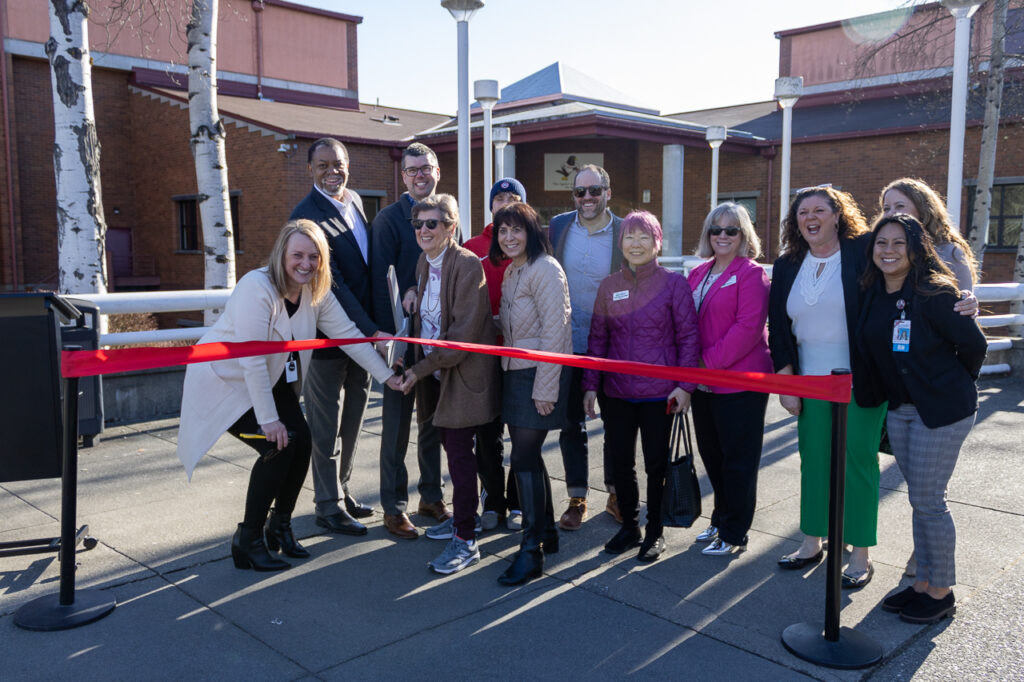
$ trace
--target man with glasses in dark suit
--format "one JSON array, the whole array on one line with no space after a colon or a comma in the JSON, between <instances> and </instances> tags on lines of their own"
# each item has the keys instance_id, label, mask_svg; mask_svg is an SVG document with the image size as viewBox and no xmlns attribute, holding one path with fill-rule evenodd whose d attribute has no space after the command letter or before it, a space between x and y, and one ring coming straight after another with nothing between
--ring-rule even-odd
<instances>
[{"instance_id":1,"label":"man with glasses in dark suit","mask_svg":"<svg viewBox=\"0 0 1024 682\"><path fill-rule=\"evenodd\" d=\"M428 146L414 142L404 150L401 159L401 172L407 190L397 201L382 209L372 224L371 275L374 283L373 300L374 319L383 331L395 332L391 300L386 283L388 267L394 265L399 291L404 292L416 285L415 270L421 251L410 222L412 205L435 193L440 174L436 155ZM380 463L380 490L385 526L390 534L406 539L417 538L419 533L408 517L408 475L405 463L415 394L404 395L390 390L383 393ZM420 476L418 513L429 516L440 522L452 517L443 499L439 435L430 422L420 426L417 448Z\"/></svg>"},{"instance_id":2,"label":"man with glasses in dark suit","mask_svg":"<svg viewBox=\"0 0 1024 682\"><path fill-rule=\"evenodd\" d=\"M607 205L611 197L610 178L604 168L589 163L579 168L574 177L572 194L575 210L555 216L550 222L549 236L555 251L555 257L563 267L568 281L572 310L573 353L586 354L591 320L598 287L603 279L620 268L622 260L620 244L621 218L614 215ZM583 408L582 369L571 367L572 377L568 401L567 424L560 432L559 441L570 500L568 508L559 520L559 527L570 531L579 529L587 514L587 496L589 484L588 439ZM611 494L606 510L621 524L621 519L615 499L609 459L606 453L604 460L604 475L606 487Z\"/></svg>"}]
</instances>

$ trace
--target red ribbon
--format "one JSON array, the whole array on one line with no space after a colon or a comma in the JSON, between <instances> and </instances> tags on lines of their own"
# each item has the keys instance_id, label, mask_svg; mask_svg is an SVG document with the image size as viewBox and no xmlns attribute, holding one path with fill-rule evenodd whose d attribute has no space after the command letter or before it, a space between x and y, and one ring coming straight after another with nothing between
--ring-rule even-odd
<instances>
[{"instance_id":1,"label":"red ribbon","mask_svg":"<svg viewBox=\"0 0 1024 682\"><path fill-rule=\"evenodd\" d=\"M399 337L392 337L397 341L591 369L734 389L789 395L840 403L850 403L852 380L850 375L822 376L800 376L694 368L671 367L662 365L472 343ZM62 375L69 378L140 370L251 356L343 346L389 339L316 339L281 342L262 341L242 342L215 342L182 347L141 347L137 348L83 351L62 351Z\"/></svg>"}]
</instances>

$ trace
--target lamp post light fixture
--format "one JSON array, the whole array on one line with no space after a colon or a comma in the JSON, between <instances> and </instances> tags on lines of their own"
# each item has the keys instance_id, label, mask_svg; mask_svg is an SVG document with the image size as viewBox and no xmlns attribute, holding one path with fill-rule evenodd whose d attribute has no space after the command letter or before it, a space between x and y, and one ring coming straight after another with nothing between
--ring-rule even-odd
<instances>
[{"instance_id":1,"label":"lamp post light fixture","mask_svg":"<svg viewBox=\"0 0 1024 682\"><path fill-rule=\"evenodd\" d=\"M480 104L483 110L483 160L484 170L483 174L484 204L484 225L489 224L491 220L491 210L489 196L490 189L493 183L492 176L492 170L493 166L492 159L493 150L492 145L492 110L501 97L497 80L476 80L474 84L474 97Z\"/></svg>"},{"instance_id":2,"label":"lamp post light fixture","mask_svg":"<svg viewBox=\"0 0 1024 682\"><path fill-rule=\"evenodd\" d=\"M470 167L469 72L468 58L469 46L469 21L478 9L484 7L484 0L441 0L441 6L448 10L457 23L458 43L458 108L457 119L458 175L458 193L459 213L463 242L472 235L471 222Z\"/></svg>"},{"instance_id":3,"label":"lamp post light fixture","mask_svg":"<svg viewBox=\"0 0 1024 682\"><path fill-rule=\"evenodd\" d=\"M506 127L496 127L492 129L492 140L495 150L495 177L499 179L506 177L504 169L504 164L505 156L504 152L505 148L510 142L510 129Z\"/></svg>"},{"instance_id":4,"label":"lamp post light fixture","mask_svg":"<svg viewBox=\"0 0 1024 682\"><path fill-rule=\"evenodd\" d=\"M719 148L727 138L727 129L723 126L709 126L706 130L706 139L712 150L711 192L710 201L712 211L718 205L718 183L719 161Z\"/></svg>"},{"instance_id":5,"label":"lamp post light fixture","mask_svg":"<svg viewBox=\"0 0 1024 682\"><path fill-rule=\"evenodd\" d=\"M966 124L966 108L968 65L970 48L970 30L971 18L982 0L943 0L943 4L951 13L955 20L953 72L947 188L947 210L952 221L959 229L961 213L961 199L963 176L964 139Z\"/></svg>"},{"instance_id":6,"label":"lamp post light fixture","mask_svg":"<svg viewBox=\"0 0 1024 682\"><path fill-rule=\"evenodd\" d=\"M803 91L803 77L780 77L775 80L775 89L774 96L783 112L783 127L782 158L780 190L780 224L789 206L791 153L792 129L792 110Z\"/></svg>"}]
</instances>

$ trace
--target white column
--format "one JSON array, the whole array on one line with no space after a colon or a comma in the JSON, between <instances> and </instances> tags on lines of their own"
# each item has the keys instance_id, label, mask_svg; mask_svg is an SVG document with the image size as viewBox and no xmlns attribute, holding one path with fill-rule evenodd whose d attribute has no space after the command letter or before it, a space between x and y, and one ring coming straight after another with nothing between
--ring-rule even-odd
<instances>
[{"instance_id":1,"label":"white column","mask_svg":"<svg viewBox=\"0 0 1024 682\"><path fill-rule=\"evenodd\" d=\"M458 36L458 129L457 137L458 157L458 193L459 215L463 241L467 240L472 236L471 221L470 145L469 82L468 50L469 46L469 20L457 22Z\"/></svg>"},{"instance_id":2,"label":"white column","mask_svg":"<svg viewBox=\"0 0 1024 682\"><path fill-rule=\"evenodd\" d=\"M963 177L964 140L966 124L966 107L971 17L977 9L977 4L960 0L946 1L946 5L955 19L954 56L947 185L947 210L952 221L959 228L961 217L961 200Z\"/></svg>"},{"instance_id":3,"label":"white column","mask_svg":"<svg viewBox=\"0 0 1024 682\"><path fill-rule=\"evenodd\" d=\"M684 149L683 145L663 145L662 215L663 241L662 256L682 256L683 230L683 211L684 199L683 195Z\"/></svg>"}]
</instances>

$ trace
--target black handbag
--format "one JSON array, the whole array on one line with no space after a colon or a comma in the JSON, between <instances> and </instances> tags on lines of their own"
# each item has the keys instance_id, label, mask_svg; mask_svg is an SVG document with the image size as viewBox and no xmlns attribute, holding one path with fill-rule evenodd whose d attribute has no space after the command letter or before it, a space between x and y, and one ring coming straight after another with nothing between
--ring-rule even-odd
<instances>
[{"instance_id":1,"label":"black handbag","mask_svg":"<svg viewBox=\"0 0 1024 682\"><path fill-rule=\"evenodd\" d=\"M662 501L662 522L664 526L689 528L701 516L701 496L698 479L695 469L691 436L692 428L688 413L677 413L674 417L670 435L669 448L669 460L666 476ZM680 457L681 442L684 453Z\"/></svg>"}]
</instances>

